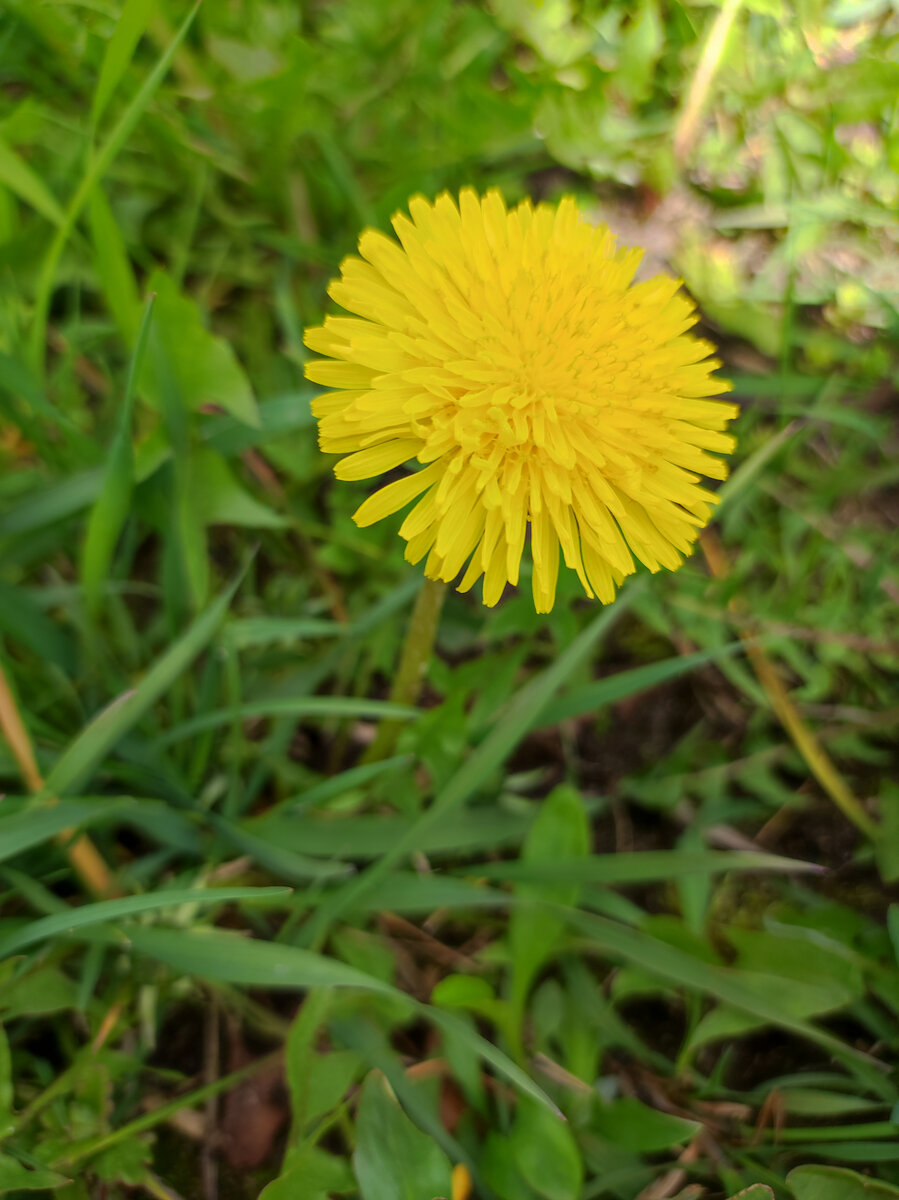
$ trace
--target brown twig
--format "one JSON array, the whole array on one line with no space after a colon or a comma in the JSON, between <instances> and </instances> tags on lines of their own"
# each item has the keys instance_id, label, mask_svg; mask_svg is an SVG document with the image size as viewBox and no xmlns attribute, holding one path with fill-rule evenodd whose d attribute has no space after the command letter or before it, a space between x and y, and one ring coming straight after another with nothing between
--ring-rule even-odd
<instances>
[{"instance_id":1,"label":"brown twig","mask_svg":"<svg viewBox=\"0 0 899 1200\"><path fill-rule=\"evenodd\" d=\"M218 1193L218 1134L219 1100L217 1093L209 1093L204 1108L204 1133L201 1151L201 1174L204 1200L216 1200ZM214 992L210 997L204 1029L204 1050L203 1083L208 1086L218 1080L220 1068L220 1044L219 1007Z\"/></svg>"},{"instance_id":2,"label":"brown twig","mask_svg":"<svg viewBox=\"0 0 899 1200\"><path fill-rule=\"evenodd\" d=\"M38 767L31 742L3 668L0 663L0 728L11 750L27 788L34 794L43 792L44 782ZM74 829L66 829L57 835L56 841L62 845L72 868L90 892L97 898L109 898L118 894L112 875L104 859L88 835L77 835ZM49 802L56 803L55 796Z\"/></svg>"},{"instance_id":3,"label":"brown twig","mask_svg":"<svg viewBox=\"0 0 899 1200\"><path fill-rule=\"evenodd\" d=\"M878 837L878 827L862 806L794 705L785 686L771 661L757 642L753 640L751 626L738 631L756 676L767 695L775 714L821 787L848 819L866 836L872 839ZM699 539L711 573L717 578L726 578L730 569L729 559L714 529L706 528ZM739 598L733 597L728 605L739 611Z\"/></svg>"}]
</instances>

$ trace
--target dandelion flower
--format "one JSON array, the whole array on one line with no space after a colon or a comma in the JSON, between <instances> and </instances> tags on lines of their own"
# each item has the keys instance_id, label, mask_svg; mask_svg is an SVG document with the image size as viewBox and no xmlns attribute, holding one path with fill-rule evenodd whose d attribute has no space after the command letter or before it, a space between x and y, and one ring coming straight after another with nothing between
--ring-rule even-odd
<instances>
[{"instance_id":1,"label":"dandelion flower","mask_svg":"<svg viewBox=\"0 0 899 1200\"><path fill-rule=\"evenodd\" d=\"M458 590L466 591L483 575L483 603L495 605L508 583L517 584L529 526L536 611L549 612L554 604L560 553L590 596L608 604L637 559L652 571L677 568L709 518L716 496L699 483L702 475L722 480L734 439L723 431L738 409L711 397L728 390L727 382L714 377L713 345L686 332L696 321L692 304L668 276L632 282L643 251L617 248L608 228L587 224L571 197L554 206L526 201L509 211L497 190L482 198L464 189L457 203L445 193L432 204L418 196L392 221L399 243L372 229L361 234L358 257L347 257L328 294L353 317L331 316L305 334L306 345L324 357L306 365L308 379L334 389L313 401L322 451L344 455L334 468L339 480L366 480L407 464L415 470L373 492L353 516L359 526L368 526L417 501L399 527L410 563L426 559L426 576L450 582L465 568Z\"/></svg>"}]
</instances>

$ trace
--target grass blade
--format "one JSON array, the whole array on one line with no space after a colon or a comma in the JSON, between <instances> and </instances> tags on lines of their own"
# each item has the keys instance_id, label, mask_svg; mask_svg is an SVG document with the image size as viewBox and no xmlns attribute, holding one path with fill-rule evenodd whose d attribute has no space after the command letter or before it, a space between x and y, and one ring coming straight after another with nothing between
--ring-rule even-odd
<instances>
[{"instance_id":1,"label":"grass blade","mask_svg":"<svg viewBox=\"0 0 899 1200\"><path fill-rule=\"evenodd\" d=\"M211 711L182 722L162 735L155 743L162 748L192 738L198 733L228 725L235 721L271 717L324 717L329 716L400 720L415 720L420 714L416 709L386 701L370 700L365 698L317 696L275 697L248 702L239 706Z\"/></svg>"},{"instance_id":2,"label":"grass blade","mask_svg":"<svg viewBox=\"0 0 899 1200\"><path fill-rule=\"evenodd\" d=\"M723 658L741 652L746 645L738 641L721 648L676 656L619 673L572 690L559 697L542 711L539 722L540 727L555 725L564 720L594 713L601 708L642 691L647 690Z\"/></svg>"},{"instance_id":3,"label":"grass blade","mask_svg":"<svg viewBox=\"0 0 899 1200\"><path fill-rule=\"evenodd\" d=\"M129 512L134 483L134 468L131 431L132 416L135 398L135 383L152 315L154 297L150 296L145 310L135 349L131 359L118 426L109 452L101 490L89 517L82 557L81 577L89 612L95 616L102 598L103 585L108 576L115 548Z\"/></svg>"},{"instance_id":4,"label":"grass blade","mask_svg":"<svg viewBox=\"0 0 899 1200\"><path fill-rule=\"evenodd\" d=\"M64 213L64 218L57 231L42 263L37 286L29 347L31 366L43 378L44 352L49 305L61 253L95 185L102 177L127 140L151 101L167 72L198 11L201 0L196 0L171 42L91 161Z\"/></svg>"},{"instance_id":5,"label":"grass blade","mask_svg":"<svg viewBox=\"0 0 899 1200\"><path fill-rule=\"evenodd\" d=\"M133 54L153 12L153 0L126 0L112 36L107 45L91 107L91 121L94 126L98 124L109 101L131 61Z\"/></svg>"},{"instance_id":6,"label":"grass blade","mask_svg":"<svg viewBox=\"0 0 899 1200\"><path fill-rule=\"evenodd\" d=\"M58 202L43 182L26 163L4 140L0 139L0 182L42 216L55 225L61 225L64 220L64 213Z\"/></svg>"},{"instance_id":7,"label":"grass blade","mask_svg":"<svg viewBox=\"0 0 899 1200\"><path fill-rule=\"evenodd\" d=\"M434 826L467 801L502 763L524 735L538 720L554 694L569 676L589 655L600 640L625 612L645 584L638 582L629 587L614 604L600 612L554 663L533 680L514 700L505 714L442 790L429 808L368 870L345 885L319 909L304 931L311 944L320 944L331 922L349 907L357 905L368 889L385 876L392 866L417 847Z\"/></svg>"},{"instance_id":8,"label":"grass blade","mask_svg":"<svg viewBox=\"0 0 899 1200\"><path fill-rule=\"evenodd\" d=\"M560 882L614 884L647 883L696 874L702 875L733 871L799 872L812 873L821 870L816 865L771 854L748 851L707 851L665 850L596 855L560 863L515 861L486 863L459 869L455 873L493 880L535 883L556 883Z\"/></svg>"},{"instance_id":9,"label":"grass blade","mask_svg":"<svg viewBox=\"0 0 899 1200\"><path fill-rule=\"evenodd\" d=\"M198 905L243 901L264 901L284 898L290 894L290 889L285 887L225 887L205 889L174 889L143 895L96 902L38 919L0 938L0 959L37 942L94 925L118 921L125 917L156 910L188 904Z\"/></svg>"},{"instance_id":10,"label":"grass blade","mask_svg":"<svg viewBox=\"0 0 899 1200\"><path fill-rule=\"evenodd\" d=\"M533 1081L502 1052L452 1015L417 1001L392 986L345 963L295 946L247 939L218 930L199 932L135 926L127 932L134 949L191 976L248 987L300 990L316 987L350 987L403 1000L411 1011L418 1011L424 1018L465 1041L482 1058L523 1092L554 1111L555 1105Z\"/></svg>"},{"instance_id":11,"label":"grass blade","mask_svg":"<svg viewBox=\"0 0 899 1200\"><path fill-rule=\"evenodd\" d=\"M4 861L55 837L67 829L86 825L109 817L113 811L121 807L120 801L112 800L102 807L75 801L67 801L52 806L42 805L0 819L0 861Z\"/></svg>"},{"instance_id":12,"label":"grass blade","mask_svg":"<svg viewBox=\"0 0 899 1200\"><path fill-rule=\"evenodd\" d=\"M184 635L154 664L134 690L121 696L95 718L76 738L62 755L45 780L44 795L60 796L84 783L104 757L168 689L212 639L221 623L239 583L239 578L195 620Z\"/></svg>"}]
</instances>

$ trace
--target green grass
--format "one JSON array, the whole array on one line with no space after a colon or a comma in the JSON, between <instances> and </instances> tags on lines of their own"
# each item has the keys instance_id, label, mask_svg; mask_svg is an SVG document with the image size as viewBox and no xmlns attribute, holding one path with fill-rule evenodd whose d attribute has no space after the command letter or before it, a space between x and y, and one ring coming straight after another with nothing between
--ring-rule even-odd
<instances>
[{"instance_id":1,"label":"green grass","mask_svg":"<svg viewBox=\"0 0 899 1200\"><path fill-rule=\"evenodd\" d=\"M896 387L899 325L899 23L886 0L587 3L237 0L194 8L177 0L36 4L6 0L0 22L0 667L0 1122L0 1195L250 1200L464 1196L463 1164L479 1200L884 1200L897 1195L899 867ZM395 521L359 531L350 519L366 487L333 483L310 416L301 329L322 319L327 283L365 225L383 227L411 195L470 185L554 200L565 192L687 282L736 388L740 450L715 523L725 560L631 581L608 610L593 607L566 578L552 615L534 615L527 579L494 610L450 592L420 705L391 705L387 697L421 575L404 563ZM360 762L381 720L400 723L389 759Z\"/></svg>"}]
</instances>

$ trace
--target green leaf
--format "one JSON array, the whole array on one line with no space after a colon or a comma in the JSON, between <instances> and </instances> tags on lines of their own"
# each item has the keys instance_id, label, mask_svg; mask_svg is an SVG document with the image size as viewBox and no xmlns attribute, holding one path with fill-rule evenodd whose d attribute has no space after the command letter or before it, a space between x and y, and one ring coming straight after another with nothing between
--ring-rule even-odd
<instances>
[{"instance_id":1,"label":"green leaf","mask_svg":"<svg viewBox=\"0 0 899 1200\"><path fill-rule=\"evenodd\" d=\"M678 1117L647 1106L635 1098L625 1097L597 1109L593 1117L592 1128L604 1139L623 1149L643 1153L655 1153L683 1143L696 1134L702 1127L699 1122Z\"/></svg>"},{"instance_id":2,"label":"green leaf","mask_svg":"<svg viewBox=\"0 0 899 1200\"><path fill-rule=\"evenodd\" d=\"M815 865L755 851L709 851L668 850L664 851L632 851L616 854L590 855L568 860L564 865L548 861L526 861L522 859L505 862L490 862L477 865L476 874L483 879L541 884L611 884L646 883L694 875L708 875L725 872L741 871L813 872L819 870ZM474 867L469 866L456 871L469 875L475 873Z\"/></svg>"},{"instance_id":3,"label":"green leaf","mask_svg":"<svg viewBox=\"0 0 899 1200\"><path fill-rule=\"evenodd\" d=\"M835 1166L813 1165L795 1168L786 1178L796 1200L889 1200L899 1196L899 1188L861 1175L849 1169Z\"/></svg>"},{"instance_id":4,"label":"green leaf","mask_svg":"<svg viewBox=\"0 0 899 1200\"><path fill-rule=\"evenodd\" d=\"M152 295L146 308L131 361L117 428L108 456L100 493L90 513L82 556L81 577L88 609L95 613L99 606L117 542L129 514L134 483L134 470L131 429L135 383L153 310Z\"/></svg>"},{"instance_id":5,"label":"green leaf","mask_svg":"<svg viewBox=\"0 0 899 1200\"><path fill-rule=\"evenodd\" d=\"M329 696L275 696L251 701L239 706L202 713L175 726L157 739L157 745L164 747L186 740L201 732L231 724L235 721L261 717L300 717L305 716L321 718L329 716L352 717L388 717L393 720L411 720L419 718L419 710L390 702L364 698Z\"/></svg>"},{"instance_id":6,"label":"green leaf","mask_svg":"<svg viewBox=\"0 0 899 1200\"><path fill-rule=\"evenodd\" d=\"M571 690L550 703L541 713L539 727L553 726L564 720L595 713L604 707L678 677L702 666L743 651L744 643L736 642L717 649L674 657L625 671Z\"/></svg>"},{"instance_id":7,"label":"green leaf","mask_svg":"<svg viewBox=\"0 0 899 1200\"><path fill-rule=\"evenodd\" d=\"M200 7L200 0L196 0L168 45L116 124L104 140L96 154L92 156L76 190L65 209L64 217L44 257L40 270L33 309L29 345L29 360L33 370L42 377L44 364L47 317L57 269L62 251L95 185L101 181L107 170L130 136L152 99L165 76Z\"/></svg>"},{"instance_id":8,"label":"green leaf","mask_svg":"<svg viewBox=\"0 0 899 1200\"><path fill-rule=\"evenodd\" d=\"M250 384L229 343L206 330L196 302L182 293L168 274L157 269L147 284L148 290L157 293L153 338L154 354L148 358L141 380L158 402L165 387L176 387L181 403L189 410L195 411L206 405L214 405L224 409L245 424L259 428L260 418ZM165 364L158 362L158 356L165 356Z\"/></svg>"},{"instance_id":9,"label":"green leaf","mask_svg":"<svg viewBox=\"0 0 899 1200\"><path fill-rule=\"evenodd\" d=\"M12 1064L9 1043L4 1028L0 1022L0 1129L5 1129L13 1114L13 1087Z\"/></svg>"},{"instance_id":10,"label":"green leaf","mask_svg":"<svg viewBox=\"0 0 899 1200\"><path fill-rule=\"evenodd\" d=\"M151 1144L139 1137L135 1136L122 1141L92 1157L91 1162L91 1172L107 1183L122 1183L138 1187L147 1179L148 1171L154 1159Z\"/></svg>"},{"instance_id":11,"label":"green leaf","mask_svg":"<svg viewBox=\"0 0 899 1200\"><path fill-rule=\"evenodd\" d=\"M26 163L4 140L0 137L0 182L54 225L61 225L64 219L63 211L56 199L43 182Z\"/></svg>"},{"instance_id":12,"label":"green leaf","mask_svg":"<svg viewBox=\"0 0 899 1200\"><path fill-rule=\"evenodd\" d=\"M732 1200L775 1200L774 1194L769 1186L761 1184L756 1184L740 1191L729 1199Z\"/></svg>"},{"instance_id":13,"label":"green leaf","mask_svg":"<svg viewBox=\"0 0 899 1200\"><path fill-rule=\"evenodd\" d=\"M526 1102L521 1102L510 1139L510 1149L518 1171L522 1177L545 1200L578 1200L581 1194L583 1171L580 1154L568 1123L539 1106Z\"/></svg>"},{"instance_id":14,"label":"green leaf","mask_svg":"<svg viewBox=\"0 0 899 1200\"><path fill-rule=\"evenodd\" d=\"M0 1006L6 1019L9 1023L18 1017L34 1018L78 1007L78 991L76 983L55 966L45 966L28 972L11 981L4 979L0 994Z\"/></svg>"},{"instance_id":15,"label":"green leaf","mask_svg":"<svg viewBox=\"0 0 899 1200\"><path fill-rule=\"evenodd\" d=\"M289 527L289 520L258 500L239 483L231 469L219 454L212 451L201 451L194 454L191 473L191 484L193 504L205 524L218 524L251 528L279 529Z\"/></svg>"},{"instance_id":16,"label":"green leaf","mask_svg":"<svg viewBox=\"0 0 899 1200\"><path fill-rule=\"evenodd\" d=\"M340 961L291 945L253 940L219 930L190 931L136 926L129 926L128 939L135 950L154 958L189 976L243 986L295 990L325 987L349 987L390 997L442 1028L450 1030L524 1093L554 1109L552 1104L539 1087L501 1051L450 1014L416 1001L391 985Z\"/></svg>"},{"instance_id":17,"label":"green leaf","mask_svg":"<svg viewBox=\"0 0 899 1200\"><path fill-rule=\"evenodd\" d=\"M435 825L439 825L464 804L504 761L521 739L535 724L554 694L592 651L595 646L624 613L643 585L638 581L621 594L615 604L601 612L558 658L554 663L528 684L515 698L506 713L440 792L430 807L366 872L347 884L325 903L309 924L308 936L312 939L320 938L331 921L359 901L367 890L375 885L404 856L421 847Z\"/></svg>"},{"instance_id":18,"label":"green leaf","mask_svg":"<svg viewBox=\"0 0 899 1200\"><path fill-rule=\"evenodd\" d=\"M269 841L263 836L256 836L231 822L214 814L210 814L209 820L225 842L249 856L277 877L292 883L305 883L315 880L340 878L352 873L354 869L353 865L337 861L323 861L286 848L275 840Z\"/></svg>"},{"instance_id":19,"label":"green leaf","mask_svg":"<svg viewBox=\"0 0 899 1200\"><path fill-rule=\"evenodd\" d=\"M135 950L166 963L174 969L193 977L247 986L294 990L318 987L351 987L393 996L402 996L393 987L339 961L293 946L247 938L218 929L188 930L135 926L128 929L128 939Z\"/></svg>"},{"instance_id":20,"label":"green leaf","mask_svg":"<svg viewBox=\"0 0 899 1200\"><path fill-rule=\"evenodd\" d=\"M154 10L154 0L126 0L112 36L107 44L91 108L91 119L93 126L97 125L107 104L131 61L133 54Z\"/></svg>"},{"instance_id":21,"label":"green leaf","mask_svg":"<svg viewBox=\"0 0 899 1200\"><path fill-rule=\"evenodd\" d=\"M357 1138L353 1164L363 1200L420 1200L424 1197L448 1197L452 1191L451 1164L442 1150L408 1119L380 1074L371 1073L364 1084L356 1121Z\"/></svg>"},{"instance_id":22,"label":"green leaf","mask_svg":"<svg viewBox=\"0 0 899 1200\"><path fill-rule=\"evenodd\" d=\"M140 303L137 285L121 233L101 187L97 185L92 192L88 205L88 215L94 254L94 265L108 307L127 345L132 348L137 338L140 326Z\"/></svg>"},{"instance_id":23,"label":"green leaf","mask_svg":"<svg viewBox=\"0 0 899 1200\"><path fill-rule=\"evenodd\" d=\"M524 843L521 858L527 865L551 863L558 873L555 883L518 884L517 894L537 901L534 905L513 910L510 917L508 937L512 961L512 1006L520 1021L523 1014L527 995L536 976L557 945L566 923L558 914L542 908L538 901L544 899L570 905L576 902L579 887L565 879L565 867L587 855L589 847L589 826L581 796L573 787L562 785L553 790L544 801Z\"/></svg>"},{"instance_id":24,"label":"green leaf","mask_svg":"<svg viewBox=\"0 0 899 1200\"><path fill-rule=\"evenodd\" d=\"M25 496L19 504L0 515L0 537L36 531L71 516L91 503L99 493L104 475L102 468L95 468L71 475L55 484L38 488Z\"/></svg>"},{"instance_id":25,"label":"green leaf","mask_svg":"<svg viewBox=\"0 0 899 1200\"><path fill-rule=\"evenodd\" d=\"M288 1151L282 1173L262 1190L258 1200L329 1200L333 1193L344 1193L354 1190L354 1181L346 1160L325 1152L316 1146L307 1144Z\"/></svg>"},{"instance_id":26,"label":"green leaf","mask_svg":"<svg viewBox=\"0 0 899 1200\"><path fill-rule=\"evenodd\" d=\"M588 937L595 952L610 953L646 970L656 978L711 995L734 1008L761 1018L766 1022L790 1030L826 1047L879 1094L885 1094L884 1080L865 1055L856 1051L837 1038L794 1015L783 1001L789 994L789 984L784 981L781 995L774 997L769 992L769 977L758 978L731 968L724 968L704 962L677 948L635 929L626 927L604 917L574 909L567 909L569 923Z\"/></svg>"},{"instance_id":27,"label":"green leaf","mask_svg":"<svg viewBox=\"0 0 899 1200\"><path fill-rule=\"evenodd\" d=\"M164 908L189 904L201 906L232 901L260 901L284 898L290 894L290 889L281 887L256 888L171 889L150 894L96 902L38 919L0 938L0 957L5 957L20 950L24 947L57 935L65 935L88 926L117 921L123 917Z\"/></svg>"},{"instance_id":28,"label":"green leaf","mask_svg":"<svg viewBox=\"0 0 899 1200\"><path fill-rule=\"evenodd\" d=\"M74 828L102 819L121 808L121 803L110 799L105 806L106 812L96 806L74 801L67 801L57 805L44 804L4 817L0 817L0 862L5 860L55 837L67 829Z\"/></svg>"},{"instance_id":29,"label":"green leaf","mask_svg":"<svg viewBox=\"0 0 899 1200\"><path fill-rule=\"evenodd\" d=\"M32 1169L25 1166L17 1160L6 1154L0 1152L0 1194L21 1190L42 1190L52 1188L63 1187L71 1181L67 1178L47 1168L39 1166Z\"/></svg>"},{"instance_id":30,"label":"green leaf","mask_svg":"<svg viewBox=\"0 0 899 1200\"><path fill-rule=\"evenodd\" d=\"M884 780L880 792L880 805L882 836L875 841L875 852L880 873L885 883L893 883L899 880L899 785L890 780Z\"/></svg>"},{"instance_id":31,"label":"green leaf","mask_svg":"<svg viewBox=\"0 0 899 1200\"><path fill-rule=\"evenodd\" d=\"M231 620L223 632L223 642L238 651L250 648L275 644L287 647L301 640L344 636L348 631L348 627L338 622L320 618L293 618L260 616ZM372 765L380 767L381 763Z\"/></svg>"},{"instance_id":32,"label":"green leaf","mask_svg":"<svg viewBox=\"0 0 899 1200\"><path fill-rule=\"evenodd\" d=\"M238 584L238 580L210 605L206 612L195 620L184 635L160 657L134 690L121 696L95 718L75 739L61 756L45 781L44 796L59 796L76 788L88 778L104 758L168 690L214 636L223 619Z\"/></svg>"}]
</instances>

